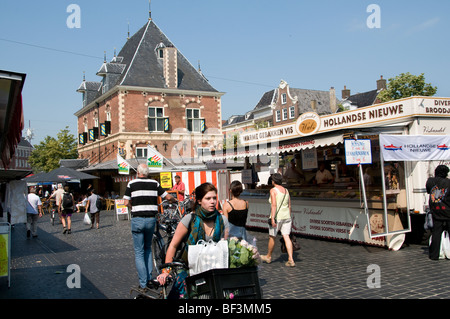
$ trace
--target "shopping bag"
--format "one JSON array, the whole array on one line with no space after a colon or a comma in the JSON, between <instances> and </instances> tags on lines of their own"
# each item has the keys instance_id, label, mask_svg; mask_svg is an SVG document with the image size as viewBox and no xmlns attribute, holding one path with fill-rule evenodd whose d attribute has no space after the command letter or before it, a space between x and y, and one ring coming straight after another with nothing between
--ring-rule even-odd
<instances>
[{"instance_id":1,"label":"shopping bag","mask_svg":"<svg viewBox=\"0 0 450 319\"><path fill-rule=\"evenodd\" d=\"M448 231L443 231L443 233L441 239L441 251L443 251L443 254L445 258L450 259L450 240Z\"/></svg>"},{"instance_id":2,"label":"shopping bag","mask_svg":"<svg viewBox=\"0 0 450 319\"><path fill-rule=\"evenodd\" d=\"M91 225L91 219L88 213L86 212L84 216L83 224L84 223L86 225Z\"/></svg>"},{"instance_id":3,"label":"shopping bag","mask_svg":"<svg viewBox=\"0 0 450 319\"><path fill-rule=\"evenodd\" d=\"M427 230L431 230L433 227L433 219L431 211L428 208L425 214L425 218L424 229Z\"/></svg>"},{"instance_id":4,"label":"shopping bag","mask_svg":"<svg viewBox=\"0 0 450 319\"><path fill-rule=\"evenodd\" d=\"M301 249L301 247L299 243L297 242L296 237L295 235L291 233L289 236L289 237L291 240L293 248L293 251L297 251ZM287 253L287 251L284 238L282 237L280 238L281 248L281 252L283 253Z\"/></svg>"},{"instance_id":5,"label":"shopping bag","mask_svg":"<svg viewBox=\"0 0 450 319\"><path fill-rule=\"evenodd\" d=\"M228 243L226 240L222 240L217 243L211 240L207 242L201 240L195 245L189 245L188 250L189 276L191 276L211 269L222 268L228 268Z\"/></svg>"}]
</instances>

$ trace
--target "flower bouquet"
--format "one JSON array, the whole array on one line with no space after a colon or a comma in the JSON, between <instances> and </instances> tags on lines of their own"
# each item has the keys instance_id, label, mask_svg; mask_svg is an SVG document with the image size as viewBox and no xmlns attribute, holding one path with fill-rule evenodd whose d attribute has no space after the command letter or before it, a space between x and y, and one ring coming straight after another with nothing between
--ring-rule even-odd
<instances>
[{"instance_id":1,"label":"flower bouquet","mask_svg":"<svg viewBox=\"0 0 450 319\"><path fill-rule=\"evenodd\" d=\"M260 258L260 256L256 247L250 244L244 240L240 240L236 237L233 237L228 240L229 256L229 268L253 267L258 265Z\"/></svg>"}]
</instances>

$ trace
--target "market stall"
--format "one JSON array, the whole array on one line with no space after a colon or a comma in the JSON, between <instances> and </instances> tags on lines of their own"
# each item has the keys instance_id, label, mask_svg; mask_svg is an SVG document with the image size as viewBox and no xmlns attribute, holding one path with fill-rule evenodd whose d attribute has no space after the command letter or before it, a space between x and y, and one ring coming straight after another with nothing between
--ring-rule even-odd
<instances>
[{"instance_id":1,"label":"market stall","mask_svg":"<svg viewBox=\"0 0 450 319\"><path fill-rule=\"evenodd\" d=\"M196 187L205 182L209 182L216 186L218 190L218 195L219 203L222 205L224 201L228 198L228 187L222 187L222 185L229 185L229 172L226 170L193 170L185 171L175 170L173 171L165 169L161 171L153 171L150 173L150 177L160 182L162 187L167 190L173 187L174 183L174 179L176 175L180 176L182 181L185 185L185 194L188 195L194 191ZM113 178L116 183L123 183L120 185L124 188L123 193L124 193L127 183L133 179L137 178L136 174L132 174L128 175L120 175Z\"/></svg>"},{"instance_id":2,"label":"market stall","mask_svg":"<svg viewBox=\"0 0 450 319\"><path fill-rule=\"evenodd\" d=\"M394 250L399 249L405 239L405 234L411 232L411 215L422 215L427 201L424 185L435 165L450 159L449 144L440 144L441 157L437 160L424 160L418 157L411 160L384 158L386 152L396 153L404 145L382 144L383 135L404 136L429 136L445 137L450 129L450 98L412 97L324 116L311 112L305 113L291 123L243 133L240 137L242 147L222 154L215 154L205 160L218 162L229 161L237 157L245 157L257 171L269 170L281 173L285 178L285 186L290 190L293 219L293 232L299 234L352 241L366 244L386 246ZM260 185L258 189L247 189L243 196L250 203L247 225L252 227L267 228L269 186ZM425 152L419 144L415 152Z\"/></svg>"}]
</instances>

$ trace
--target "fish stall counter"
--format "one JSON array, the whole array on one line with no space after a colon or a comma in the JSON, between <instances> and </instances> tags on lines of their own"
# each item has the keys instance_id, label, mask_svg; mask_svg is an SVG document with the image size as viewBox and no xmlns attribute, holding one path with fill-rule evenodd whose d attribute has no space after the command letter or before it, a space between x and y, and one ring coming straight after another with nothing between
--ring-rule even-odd
<instances>
[{"instance_id":1,"label":"fish stall counter","mask_svg":"<svg viewBox=\"0 0 450 319\"><path fill-rule=\"evenodd\" d=\"M369 211L369 220L363 207L360 190L331 184L327 187L312 186L293 188L284 185L289 191L291 201L292 221L292 230L293 234L354 242L376 246L387 246L394 249L399 249L404 240L396 235L383 236L370 238L368 221L372 234L384 233L383 210L382 197L377 195L381 191L376 189L368 191L369 200L367 200ZM247 189L241 194L241 198L249 202L249 213L247 219L247 226L262 229L268 229L267 219L270 213L269 193L270 189ZM402 230L403 226L401 219L403 215L397 200L405 196L403 191L393 191L388 202L389 231Z\"/></svg>"}]
</instances>

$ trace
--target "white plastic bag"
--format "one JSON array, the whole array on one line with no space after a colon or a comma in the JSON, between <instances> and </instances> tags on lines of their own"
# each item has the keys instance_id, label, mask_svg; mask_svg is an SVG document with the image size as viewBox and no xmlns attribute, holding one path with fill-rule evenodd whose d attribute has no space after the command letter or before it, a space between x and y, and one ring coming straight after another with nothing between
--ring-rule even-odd
<instances>
[{"instance_id":1,"label":"white plastic bag","mask_svg":"<svg viewBox=\"0 0 450 319\"><path fill-rule=\"evenodd\" d=\"M445 230L442 232L440 250L439 259L450 259L450 240L449 233ZM429 241L429 247L431 244L432 240L432 236L430 236Z\"/></svg>"},{"instance_id":2,"label":"white plastic bag","mask_svg":"<svg viewBox=\"0 0 450 319\"><path fill-rule=\"evenodd\" d=\"M84 216L83 224L84 223L86 225L91 225L91 219L88 213L86 212Z\"/></svg>"},{"instance_id":3,"label":"white plastic bag","mask_svg":"<svg viewBox=\"0 0 450 319\"><path fill-rule=\"evenodd\" d=\"M189 245L188 250L189 276L191 276L211 269L224 268L228 268L228 241L222 240L217 243L211 240L207 242L201 240L195 245Z\"/></svg>"},{"instance_id":4,"label":"white plastic bag","mask_svg":"<svg viewBox=\"0 0 450 319\"><path fill-rule=\"evenodd\" d=\"M443 251L443 256L444 254L445 258L450 259L450 240L448 231L444 231L441 238L441 251Z\"/></svg>"}]
</instances>

